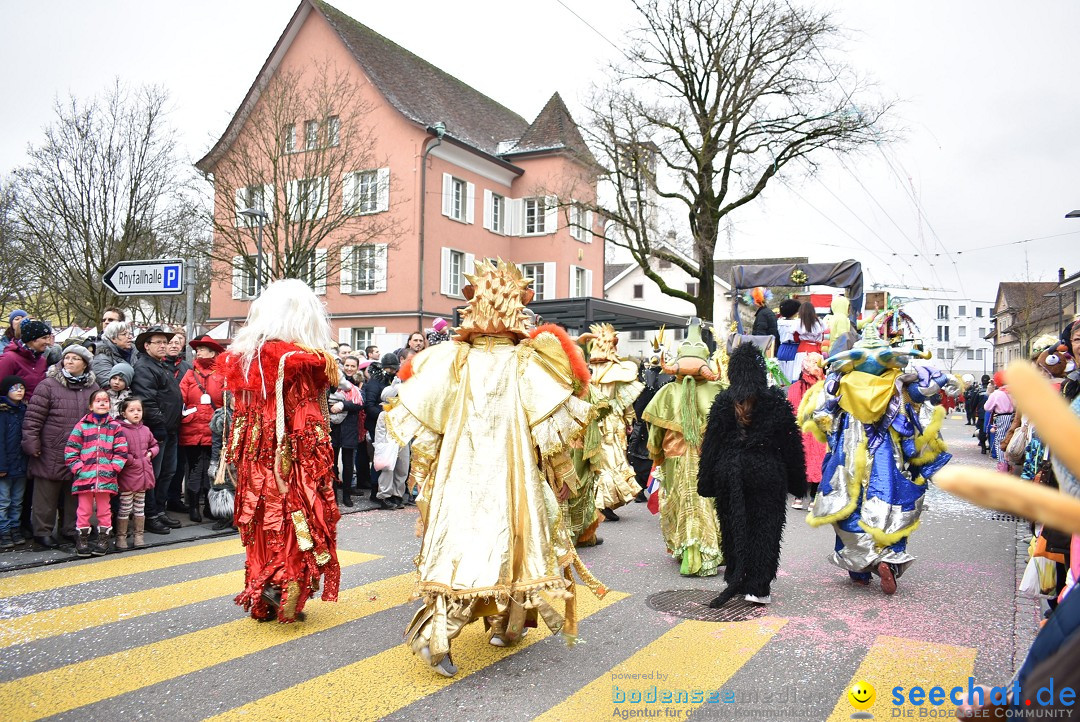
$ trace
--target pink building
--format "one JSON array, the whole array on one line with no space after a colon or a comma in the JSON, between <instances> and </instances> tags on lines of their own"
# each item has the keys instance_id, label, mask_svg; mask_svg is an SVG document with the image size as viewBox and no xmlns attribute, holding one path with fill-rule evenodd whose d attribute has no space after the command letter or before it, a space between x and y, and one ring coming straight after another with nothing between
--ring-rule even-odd
<instances>
[{"instance_id":1,"label":"pink building","mask_svg":"<svg viewBox=\"0 0 1080 722\"><path fill-rule=\"evenodd\" d=\"M600 221L574 204L594 202L596 164L559 94L553 95L532 123L323 2L302 0L224 134L196 167L213 177L215 188L215 276L210 305L211 321L243 321L253 294L257 225L238 213L247 206L265 209L263 246L270 280L287 275L303 277L325 298L337 339L356 348L375 342L387 348L399 335L430 326L435 317L451 317L453 307L463 304L462 287L475 259L498 256L519 264L542 299L602 295L604 245ZM356 93L326 93L327 102L290 103L267 99L276 79L287 78L297 97L315 98L314 86L332 76L335 84L347 81ZM280 124L280 147L259 155L258 120L270 117ZM285 258L311 228L326 234L313 244L300 273ZM362 160L327 152L342 148L346 137L365 139ZM336 98L346 98L353 108L333 107Z\"/></svg>"}]
</instances>

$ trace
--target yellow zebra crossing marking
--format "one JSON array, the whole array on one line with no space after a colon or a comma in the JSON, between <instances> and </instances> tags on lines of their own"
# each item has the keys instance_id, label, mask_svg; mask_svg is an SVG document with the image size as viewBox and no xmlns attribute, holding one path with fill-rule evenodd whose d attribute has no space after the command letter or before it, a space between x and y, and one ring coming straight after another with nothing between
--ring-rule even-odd
<instances>
[{"instance_id":1,"label":"yellow zebra crossing marking","mask_svg":"<svg viewBox=\"0 0 1080 722\"><path fill-rule=\"evenodd\" d=\"M849 720L854 710L847 697L848 690L856 681L865 680L876 688L876 700L869 710L876 720L890 718L896 709L915 710L914 714L918 717L918 708L909 705L903 708L893 705L891 689L896 686L904 686L905 692L915 685L927 691L934 687L942 687L946 692L956 686L967 687L968 677L973 675L977 649L888 636L879 636L864 658L852 679L842 692L842 694L827 722L843 722ZM941 706L930 709L951 710L956 706L946 698ZM921 709L928 709L925 703Z\"/></svg>"},{"instance_id":2,"label":"yellow zebra crossing marking","mask_svg":"<svg viewBox=\"0 0 1080 722\"><path fill-rule=\"evenodd\" d=\"M239 593L244 586L244 572L240 570L141 591L29 614L4 621L0 629L0 648L26 643L201 602L217 597ZM338 550L338 559L342 568L382 558L376 555Z\"/></svg>"},{"instance_id":3,"label":"yellow zebra crossing marking","mask_svg":"<svg viewBox=\"0 0 1080 722\"><path fill-rule=\"evenodd\" d=\"M341 592L337 604L314 604L308 607L309 620L298 625L262 624L246 618L21 678L0 685L0 707L9 719L34 720L58 714L156 684L338 626L405 603L413 590L415 574L407 573Z\"/></svg>"},{"instance_id":4,"label":"yellow zebra crossing marking","mask_svg":"<svg viewBox=\"0 0 1080 722\"><path fill-rule=\"evenodd\" d=\"M667 715L685 718L707 700L710 692L719 688L769 641L788 621L782 618L766 617L749 621L721 623L685 620L667 632L535 719L547 722L560 722L611 717L607 710L626 710L663 709ZM651 674L650 680L616 676ZM686 701L676 695L676 691L687 691ZM669 701L663 702L663 692L673 693ZM656 672L667 675L663 680L656 678ZM616 694L616 685L623 698Z\"/></svg>"},{"instance_id":5,"label":"yellow zebra crossing marking","mask_svg":"<svg viewBox=\"0 0 1080 722\"><path fill-rule=\"evenodd\" d=\"M243 554L243 549L237 537L225 541L215 542L156 552L119 555L79 565L64 564L52 569L0 579L0 598L5 598L122 576L158 570L184 564Z\"/></svg>"},{"instance_id":6,"label":"yellow zebra crossing marking","mask_svg":"<svg viewBox=\"0 0 1080 722\"><path fill-rule=\"evenodd\" d=\"M348 718L352 722L377 720L422 698L434 693L523 649L551 636L546 627L531 630L528 636L514 647L498 648L489 644L482 624L475 623L468 626L453 644L453 657L460 670L454 679L443 678L429 669L402 644L214 717L210 720L265 719L283 720L334 719ZM578 595L578 619L583 619L629 596L622 592L609 591L601 601L587 592ZM361 698L357 695L356 680L378 680L377 684L369 685ZM581 631L588 635L587 627Z\"/></svg>"}]
</instances>

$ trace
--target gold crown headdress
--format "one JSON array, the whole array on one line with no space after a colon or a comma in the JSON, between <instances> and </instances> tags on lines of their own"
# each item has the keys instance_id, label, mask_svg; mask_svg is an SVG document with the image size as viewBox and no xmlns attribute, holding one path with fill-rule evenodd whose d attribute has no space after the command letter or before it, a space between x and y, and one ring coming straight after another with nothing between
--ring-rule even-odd
<instances>
[{"instance_id":1,"label":"gold crown headdress","mask_svg":"<svg viewBox=\"0 0 1080 722\"><path fill-rule=\"evenodd\" d=\"M468 303L461 313L461 323L456 329L458 340L467 341L473 336L480 335L511 334L520 340L528 335L525 307L533 298L535 292L528 287L532 280L523 278L517 265L498 259L484 259L476 263L472 274L464 274L468 283L462 291Z\"/></svg>"}]
</instances>

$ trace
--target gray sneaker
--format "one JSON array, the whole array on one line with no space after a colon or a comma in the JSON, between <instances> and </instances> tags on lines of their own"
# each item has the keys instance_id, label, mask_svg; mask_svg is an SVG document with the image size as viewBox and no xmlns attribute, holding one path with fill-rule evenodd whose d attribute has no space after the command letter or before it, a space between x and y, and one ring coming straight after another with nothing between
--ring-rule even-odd
<instances>
[{"instance_id":1,"label":"gray sneaker","mask_svg":"<svg viewBox=\"0 0 1080 722\"><path fill-rule=\"evenodd\" d=\"M13 548L16 545L10 532L4 532L0 534L0 548L7 549Z\"/></svg>"}]
</instances>

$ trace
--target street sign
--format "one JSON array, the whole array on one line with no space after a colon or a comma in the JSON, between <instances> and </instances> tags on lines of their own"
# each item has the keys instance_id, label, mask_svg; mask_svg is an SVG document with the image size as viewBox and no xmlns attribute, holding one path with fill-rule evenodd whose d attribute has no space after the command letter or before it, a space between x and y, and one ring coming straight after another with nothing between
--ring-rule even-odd
<instances>
[{"instance_id":1,"label":"street sign","mask_svg":"<svg viewBox=\"0 0 1080 722\"><path fill-rule=\"evenodd\" d=\"M120 262L111 267L103 276L103 283L119 296L145 295L176 295L184 293L184 261L180 259L154 259L152 260L137 260Z\"/></svg>"}]
</instances>

